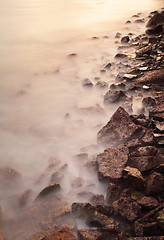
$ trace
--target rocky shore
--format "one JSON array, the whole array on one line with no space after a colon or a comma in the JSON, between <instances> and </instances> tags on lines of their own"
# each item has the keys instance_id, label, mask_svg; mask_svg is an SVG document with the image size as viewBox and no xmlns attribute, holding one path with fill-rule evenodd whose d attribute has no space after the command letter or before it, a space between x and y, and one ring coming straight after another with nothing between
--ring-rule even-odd
<instances>
[{"instance_id":1,"label":"rocky shore","mask_svg":"<svg viewBox=\"0 0 164 240\"><path fill-rule=\"evenodd\" d=\"M109 120L106 125L101 128L97 134L97 145L103 147L104 151L95 156L91 156L85 151L75 157L77 161L81 161L88 168L92 171L97 171L99 181L107 185L106 195L96 195L90 191L82 192L78 193L84 196L85 195L89 198L89 202L73 202L71 209L66 200L61 195L62 189L60 185L60 181L67 168L67 165L60 165L57 159L52 159L48 167L35 184L41 182L47 174L52 175L48 185L35 198L32 205L28 206L28 201L34 193L29 189L16 199L20 208L25 208L22 214L20 213L17 220L4 219L0 210L0 240L20 239L37 240L65 240L70 239L74 240L78 239L83 240L122 240L126 239L133 240L160 240L164 239L164 10L159 10L151 13L146 25L147 29L145 33L134 38L131 34L122 37L120 33L116 33L116 40L119 45L117 54L115 55L114 62L107 64L102 71L109 71L112 67L118 74L114 84L111 85L104 96L104 104L107 108L111 104L118 104L118 108ZM20 178L19 173L12 169L3 169L3 173L0 172L1 185L5 187ZM73 187L81 186L83 179L80 177L71 182ZM87 227L83 229L79 229L76 223L76 219L80 219ZM105 82L98 80L96 84L97 88L103 88L107 86ZM85 79L82 84L88 88L92 87L92 83L89 79ZM138 99L137 114L133 114L134 102L134 98ZM140 24L144 22L138 13L136 23ZM130 54L127 49L132 49L136 54ZM19 229L15 233L13 229ZM29 236L27 239L27 231ZM32 233L36 233L31 237ZM11 226L6 228L6 225Z\"/></svg>"}]
</instances>

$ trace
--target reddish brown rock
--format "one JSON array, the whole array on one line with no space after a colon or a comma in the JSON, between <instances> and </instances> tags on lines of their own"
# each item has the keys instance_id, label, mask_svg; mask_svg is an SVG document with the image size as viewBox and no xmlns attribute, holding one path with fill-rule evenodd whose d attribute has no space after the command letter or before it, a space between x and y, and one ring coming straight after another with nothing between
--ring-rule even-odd
<instances>
[{"instance_id":1,"label":"reddish brown rock","mask_svg":"<svg viewBox=\"0 0 164 240\"><path fill-rule=\"evenodd\" d=\"M150 113L150 118L151 116L154 120L163 121L164 121L164 102L163 101L159 103L158 102L157 106L150 110L149 115ZM164 73L163 75L163 80L164 78Z\"/></svg>"},{"instance_id":2,"label":"reddish brown rock","mask_svg":"<svg viewBox=\"0 0 164 240\"><path fill-rule=\"evenodd\" d=\"M113 115L108 123L99 131L97 137L99 145L100 144L104 146L109 147L114 145L118 145L126 141L130 138L134 137L138 132L140 129L140 127L134 124L129 115L122 107L119 107L115 113Z\"/></svg>"},{"instance_id":3,"label":"reddish brown rock","mask_svg":"<svg viewBox=\"0 0 164 240\"><path fill-rule=\"evenodd\" d=\"M158 84L163 83L164 73L164 68L162 68L158 70L154 70L146 72L141 78L137 79L137 82L143 83L147 84L145 83Z\"/></svg>"},{"instance_id":4,"label":"reddish brown rock","mask_svg":"<svg viewBox=\"0 0 164 240\"><path fill-rule=\"evenodd\" d=\"M154 173L150 174L147 180L146 189L146 194L149 195L154 195L159 194L164 191L164 178L162 174L156 172L152 172Z\"/></svg>"},{"instance_id":5,"label":"reddish brown rock","mask_svg":"<svg viewBox=\"0 0 164 240\"><path fill-rule=\"evenodd\" d=\"M38 195L36 199L37 200L47 196L53 193L54 193L58 192L61 188L59 183L55 183L51 184L42 190Z\"/></svg>"},{"instance_id":6,"label":"reddish brown rock","mask_svg":"<svg viewBox=\"0 0 164 240\"><path fill-rule=\"evenodd\" d=\"M157 166L156 161L156 160L155 156L148 156L132 157L130 156L128 163L129 166L135 168L137 168L141 173L148 172Z\"/></svg>"},{"instance_id":7,"label":"reddish brown rock","mask_svg":"<svg viewBox=\"0 0 164 240\"><path fill-rule=\"evenodd\" d=\"M113 183L109 183L107 188L106 195L106 200L107 204L109 204L117 199L118 199L119 195L120 197L121 191L122 191L121 186L118 185Z\"/></svg>"},{"instance_id":8,"label":"reddish brown rock","mask_svg":"<svg viewBox=\"0 0 164 240\"><path fill-rule=\"evenodd\" d=\"M118 179L122 177L122 172L128 160L128 155L129 151L127 147L122 146L118 146L116 147L105 149L103 153L97 155L98 174L100 180L101 179Z\"/></svg>"},{"instance_id":9,"label":"reddish brown rock","mask_svg":"<svg viewBox=\"0 0 164 240\"><path fill-rule=\"evenodd\" d=\"M23 192L18 201L19 208L20 207L25 207L29 201L30 200L31 200L33 193L34 192L30 189L26 190L25 192Z\"/></svg>"},{"instance_id":10,"label":"reddish brown rock","mask_svg":"<svg viewBox=\"0 0 164 240\"><path fill-rule=\"evenodd\" d=\"M133 222L141 215L141 208L138 203L134 202L130 197L123 197L113 203L113 207L115 212L116 213L127 219L128 221Z\"/></svg>"},{"instance_id":11,"label":"reddish brown rock","mask_svg":"<svg viewBox=\"0 0 164 240\"><path fill-rule=\"evenodd\" d=\"M146 146L142 147L139 147L134 150L136 151L134 151L129 155L132 157L148 156L156 156L156 155L158 151L158 149L156 147L152 146Z\"/></svg>"},{"instance_id":12,"label":"reddish brown rock","mask_svg":"<svg viewBox=\"0 0 164 240\"><path fill-rule=\"evenodd\" d=\"M104 196L102 195L97 194L97 195L92 196L89 201L90 201L93 206L100 205L104 204Z\"/></svg>"},{"instance_id":13,"label":"reddish brown rock","mask_svg":"<svg viewBox=\"0 0 164 240\"><path fill-rule=\"evenodd\" d=\"M79 230L78 233L79 239L82 240L104 240L104 234L102 232L95 230Z\"/></svg>"},{"instance_id":14,"label":"reddish brown rock","mask_svg":"<svg viewBox=\"0 0 164 240\"><path fill-rule=\"evenodd\" d=\"M147 196L143 197L137 201L143 208L150 210L156 208L159 204L157 200L155 198L151 197L145 197Z\"/></svg>"}]
</instances>

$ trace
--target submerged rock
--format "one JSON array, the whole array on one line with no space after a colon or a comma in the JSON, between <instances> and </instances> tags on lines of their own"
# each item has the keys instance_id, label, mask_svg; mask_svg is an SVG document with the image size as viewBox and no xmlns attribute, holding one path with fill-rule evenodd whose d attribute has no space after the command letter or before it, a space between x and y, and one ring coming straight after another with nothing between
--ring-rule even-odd
<instances>
[{"instance_id":1,"label":"submerged rock","mask_svg":"<svg viewBox=\"0 0 164 240\"><path fill-rule=\"evenodd\" d=\"M129 115L122 107L119 107L115 113L113 115L108 123L98 132L97 139L98 139L98 143L104 146L109 147L114 145L118 145L121 143L125 142L130 138L136 137L134 136L138 133L139 133L140 128L141 127L134 124Z\"/></svg>"},{"instance_id":2,"label":"submerged rock","mask_svg":"<svg viewBox=\"0 0 164 240\"><path fill-rule=\"evenodd\" d=\"M122 172L128 160L128 155L129 151L127 147L122 146L118 146L116 147L105 149L103 153L97 155L98 174L100 180L101 179L118 179L122 177Z\"/></svg>"},{"instance_id":3,"label":"submerged rock","mask_svg":"<svg viewBox=\"0 0 164 240\"><path fill-rule=\"evenodd\" d=\"M126 99L126 97L125 92L121 90L116 91L112 91L110 90L105 94L104 99L104 104L108 104L118 102Z\"/></svg>"},{"instance_id":4,"label":"submerged rock","mask_svg":"<svg viewBox=\"0 0 164 240\"><path fill-rule=\"evenodd\" d=\"M58 183L53 183L51 184L42 190L38 195L36 199L36 200L41 199L51 194L58 192L60 190L61 190L60 184Z\"/></svg>"}]
</instances>

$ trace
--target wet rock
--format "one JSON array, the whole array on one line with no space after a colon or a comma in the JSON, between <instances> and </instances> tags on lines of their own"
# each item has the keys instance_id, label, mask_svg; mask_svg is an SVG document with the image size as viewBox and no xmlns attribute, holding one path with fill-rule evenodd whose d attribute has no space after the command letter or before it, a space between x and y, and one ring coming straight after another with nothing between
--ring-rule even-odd
<instances>
[{"instance_id":1,"label":"wet rock","mask_svg":"<svg viewBox=\"0 0 164 240\"><path fill-rule=\"evenodd\" d=\"M129 152L127 147L119 146L116 147L105 149L103 153L97 155L98 174L100 180L101 179L118 179L122 177L122 172L128 160L128 154Z\"/></svg>"},{"instance_id":2,"label":"wet rock","mask_svg":"<svg viewBox=\"0 0 164 240\"><path fill-rule=\"evenodd\" d=\"M130 40L129 36L125 36L121 38L121 42L124 43L128 43Z\"/></svg>"},{"instance_id":3,"label":"wet rock","mask_svg":"<svg viewBox=\"0 0 164 240\"><path fill-rule=\"evenodd\" d=\"M153 27L157 26L161 24L164 24L164 14L162 13L158 13L158 12L152 16L148 22L146 26L149 27Z\"/></svg>"},{"instance_id":4,"label":"wet rock","mask_svg":"<svg viewBox=\"0 0 164 240\"><path fill-rule=\"evenodd\" d=\"M134 124L129 115L122 107L119 107L115 113L113 115L108 123L99 131L97 137L99 145L100 144L104 146L107 146L118 145L123 142L125 142L131 138L133 138L138 135L140 131L140 127Z\"/></svg>"},{"instance_id":5,"label":"wet rock","mask_svg":"<svg viewBox=\"0 0 164 240\"><path fill-rule=\"evenodd\" d=\"M109 63L105 66L105 69L110 69L112 65L113 64Z\"/></svg>"},{"instance_id":6,"label":"wet rock","mask_svg":"<svg viewBox=\"0 0 164 240\"><path fill-rule=\"evenodd\" d=\"M145 197L147 196L143 197L137 201L142 207L148 210L150 210L156 208L159 204L157 200L155 198L151 197Z\"/></svg>"},{"instance_id":7,"label":"wet rock","mask_svg":"<svg viewBox=\"0 0 164 240\"><path fill-rule=\"evenodd\" d=\"M117 32L115 36L115 38L120 38L121 37L121 33Z\"/></svg>"},{"instance_id":8,"label":"wet rock","mask_svg":"<svg viewBox=\"0 0 164 240\"><path fill-rule=\"evenodd\" d=\"M118 59L125 59L129 57L127 55L122 53L119 53L115 55L115 58Z\"/></svg>"},{"instance_id":9,"label":"wet rock","mask_svg":"<svg viewBox=\"0 0 164 240\"><path fill-rule=\"evenodd\" d=\"M38 195L36 199L36 200L41 199L51 194L58 192L60 190L61 190L60 184L58 183L53 183L51 184L42 190Z\"/></svg>"},{"instance_id":10,"label":"wet rock","mask_svg":"<svg viewBox=\"0 0 164 240\"><path fill-rule=\"evenodd\" d=\"M152 172L154 173L150 174L147 180L146 189L146 194L149 195L154 195L159 194L164 191L164 178L162 174L156 172Z\"/></svg>"},{"instance_id":11,"label":"wet rock","mask_svg":"<svg viewBox=\"0 0 164 240\"><path fill-rule=\"evenodd\" d=\"M164 230L164 207L162 210L158 212L157 216L157 220L160 228L162 229L160 230Z\"/></svg>"},{"instance_id":12,"label":"wet rock","mask_svg":"<svg viewBox=\"0 0 164 240\"><path fill-rule=\"evenodd\" d=\"M110 90L105 94L104 99L104 104L116 103L117 102L125 100L126 98L125 92L121 91L123 90L116 91L112 91Z\"/></svg>"},{"instance_id":13,"label":"wet rock","mask_svg":"<svg viewBox=\"0 0 164 240\"><path fill-rule=\"evenodd\" d=\"M82 83L83 87L93 87L93 83L87 78L84 78L86 79L83 79Z\"/></svg>"},{"instance_id":14,"label":"wet rock","mask_svg":"<svg viewBox=\"0 0 164 240\"><path fill-rule=\"evenodd\" d=\"M95 86L98 88L107 88L108 86L107 82L103 81L98 81Z\"/></svg>"},{"instance_id":15,"label":"wet rock","mask_svg":"<svg viewBox=\"0 0 164 240\"><path fill-rule=\"evenodd\" d=\"M78 236L80 240L104 240L104 234L102 232L95 230L79 230L78 232Z\"/></svg>"},{"instance_id":16,"label":"wet rock","mask_svg":"<svg viewBox=\"0 0 164 240\"><path fill-rule=\"evenodd\" d=\"M99 205L103 205L104 203L104 196L99 194L92 196L89 201L90 201L93 206Z\"/></svg>"},{"instance_id":17,"label":"wet rock","mask_svg":"<svg viewBox=\"0 0 164 240\"><path fill-rule=\"evenodd\" d=\"M143 189L144 187L144 179L140 171L136 168L132 168L128 166L123 170L123 176L127 181L128 184L137 189Z\"/></svg>"},{"instance_id":18,"label":"wet rock","mask_svg":"<svg viewBox=\"0 0 164 240\"><path fill-rule=\"evenodd\" d=\"M34 192L30 189L26 190L25 192L23 192L18 201L19 208L20 207L24 207L28 204L29 200L31 200L33 193Z\"/></svg>"},{"instance_id":19,"label":"wet rock","mask_svg":"<svg viewBox=\"0 0 164 240\"><path fill-rule=\"evenodd\" d=\"M71 185L73 188L77 188L82 187L83 183L83 178L79 177L75 178L73 181L72 179Z\"/></svg>"},{"instance_id":20,"label":"wet rock","mask_svg":"<svg viewBox=\"0 0 164 240\"><path fill-rule=\"evenodd\" d=\"M141 209L138 203L134 202L130 197L124 197L120 198L117 202L116 200L113 204L113 206L115 213L116 213L127 219L128 221L133 222L141 215Z\"/></svg>"},{"instance_id":21,"label":"wet rock","mask_svg":"<svg viewBox=\"0 0 164 240\"><path fill-rule=\"evenodd\" d=\"M136 56L139 57L144 55L142 54L150 54L150 53L152 49L152 44L148 44L148 45L138 49L137 51L136 49Z\"/></svg>"},{"instance_id":22,"label":"wet rock","mask_svg":"<svg viewBox=\"0 0 164 240\"><path fill-rule=\"evenodd\" d=\"M121 186L118 185L113 183L108 183L108 185L106 193L106 200L107 204L109 204L116 200L120 196L121 192L122 191Z\"/></svg>"}]
</instances>

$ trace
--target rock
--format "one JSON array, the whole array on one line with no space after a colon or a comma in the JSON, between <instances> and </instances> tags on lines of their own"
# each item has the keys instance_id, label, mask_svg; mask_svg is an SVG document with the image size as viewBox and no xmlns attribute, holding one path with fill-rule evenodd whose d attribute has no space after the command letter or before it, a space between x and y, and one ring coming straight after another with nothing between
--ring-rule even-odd
<instances>
[{"instance_id":1,"label":"rock","mask_svg":"<svg viewBox=\"0 0 164 240\"><path fill-rule=\"evenodd\" d=\"M137 23L144 23L145 22L144 19L138 19L133 22Z\"/></svg>"},{"instance_id":2,"label":"rock","mask_svg":"<svg viewBox=\"0 0 164 240\"><path fill-rule=\"evenodd\" d=\"M158 212L157 217L157 219L159 226L161 229L162 230L164 231L164 207L162 210Z\"/></svg>"},{"instance_id":3,"label":"rock","mask_svg":"<svg viewBox=\"0 0 164 240\"><path fill-rule=\"evenodd\" d=\"M131 80L130 81L133 79L137 78L138 76L139 75L127 73L123 75L123 78L127 80Z\"/></svg>"},{"instance_id":4,"label":"rock","mask_svg":"<svg viewBox=\"0 0 164 240\"><path fill-rule=\"evenodd\" d=\"M80 240L104 240L104 234L102 232L95 230L91 230L87 229L89 230L79 230L78 232L78 236Z\"/></svg>"},{"instance_id":5,"label":"rock","mask_svg":"<svg viewBox=\"0 0 164 240\"><path fill-rule=\"evenodd\" d=\"M150 174L147 180L146 189L146 194L149 195L154 195L159 194L164 191L164 178L162 174L155 172L154 172Z\"/></svg>"},{"instance_id":6,"label":"rock","mask_svg":"<svg viewBox=\"0 0 164 240\"><path fill-rule=\"evenodd\" d=\"M89 201L90 201L93 206L100 205L104 204L104 196L99 194L92 196Z\"/></svg>"},{"instance_id":7,"label":"rock","mask_svg":"<svg viewBox=\"0 0 164 240\"><path fill-rule=\"evenodd\" d=\"M25 192L23 192L18 201L19 208L20 207L25 207L31 198L32 198L33 192L31 189L26 190Z\"/></svg>"},{"instance_id":8,"label":"rock","mask_svg":"<svg viewBox=\"0 0 164 240\"><path fill-rule=\"evenodd\" d=\"M118 198L120 195L122 190L120 186L116 184L112 183L108 183L108 185L106 193L106 200L107 204L110 204L117 199L118 199Z\"/></svg>"},{"instance_id":9,"label":"rock","mask_svg":"<svg viewBox=\"0 0 164 240\"><path fill-rule=\"evenodd\" d=\"M84 181L83 178L79 177L75 178L71 183L71 185L73 188L77 188L82 187Z\"/></svg>"},{"instance_id":10,"label":"rock","mask_svg":"<svg viewBox=\"0 0 164 240\"><path fill-rule=\"evenodd\" d=\"M140 237L134 238L129 238L131 239L146 240L150 239L151 240L155 240L158 238L154 237L142 237L143 236L157 236L159 235L158 226L157 222L156 221L150 222L142 222L136 221L134 225L134 229L135 233L136 236L140 236Z\"/></svg>"},{"instance_id":11,"label":"rock","mask_svg":"<svg viewBox=\"0 0 164 240\"><path fill-rule=\"evenodd\" d=\"M164 102L160 102L162 103L157 104L157 106L156 106L152 109L149 111L150 117L154 119L155 120L156 120L160 122L164 121Z\"/></svg>"},{"instance_id":12,"label":"rock","mask_svg":"<svg viewBox=\"0 0 164 240\"><path fill-rule=\"evenodd\" d=\"M0 240L5 240L5 238L3 234L2 227L2 209L0 205Z\"/></svg>"},{"instance_id":13,"label":"rock","mask_svg":"<svg viewBox=\"0 0 164 240\"><path fill-rule=\"evenodd\" d=\"M77 55L76 53L72 53L67 56L71 58L78 56Z\"/></svg>"},{"instance_id":14,"label":"rock","mask_svg":"<svg viewBox=\"0 0 164 240\"><path fill-rule=\"evenodd\" d=\"M138 157L130 157L128 163L129 166L133 168L136 168L142 173L148 172L154 168L155 168L157 164L156 163L156 158L153 156L142 156Z\"/></svg>"},{"instance_id":15,"label":"rock","mask_svg":"<svg viewBox=\"0 0 164 240\"><path fill-rule=\"evenodd\" d=\"M58 240L62 240L60 239L65 240L71 240L69 239L73 240L77 240L77 238L72 234L71 230L67 227L64 227L60 229L51 235L46 238L46 240L51 240L53 239Z\"/></svg>"},{"instance_id":16,"label":"rock","mask_svg":"<svg viewBox=\"0 0 164 240\"><path fill-rule=\"evenodd\" d=\"M159 26L153 27L151 29L147 29L146 31L146 34L151 35L158 35L163 33L163 26L161 25L157 25Z\"/></svg>"},{"instance_id":17,"label":"rock","mask_svg":"<svg viewBox=\"0 0 164 240\"><path fill-rule=\"evenodd\" d=\"M37 197L36 200L41 199L51 194L58 192L60 190L61 190L60 184L58 183L53 183L49 185L40 192Z\"/></svg>"},{"instance_id":18,"label":"rock","mask_svg":"<svg viewBox=\"0 0 164 240\"><path fill-rule=\"evenodd\" d=\"M131 237L127 239L129 240L163 240L164 238L163 236L155 236L153 237Z\"/></svg>"},{"instance_id":19,"label":"rock","mask_svg":"<svg viewBox=\"0 0 164 240\"><path fill-rule=\"evenodd\" d=\"M132 168L128 166L123 170L123 176L126 180L127 178L127 183L133 187L137 189L143 189L144 187L144 179L140 171L136 168Z\"/></svg>"},{"instance_id":20,"label":"rock","mask_svg":"<svg viewBox=\"0 0 164 240\"><path fill-rule=\"evenodd\" d=\"M141 215L141 209L138 203L134 202L130 197L123 197L113 203L113 207L115 212L128 220L128 221L133 222Z\"/></svg>"},{"instance_id":21,"label":"rock","mask_svg":"<svg viewBox=\"0 0 164 240\"><path fill-rule=\"evenodd\" d=\"M120 38L121 37L121 33L117 32L115 36L115 38Z\"/></svg>"},{"instance_id":22,"label":"rock","mask_svg":"<svg viewBox=\"0 0 164 240\"><path fill-rule=\"evenodd\" d=\"M162 13L156 13L155 15L150 18L146 26L150 28L153 27L155 27L159 25L164 24L164 14Z\"/></svg>"},{"instance_id":23,"label":"rock","mask_svg":"<svg viewBox=\"0 0 164 240\"><path fill-rule=\"evenodd\" d=\"M127 55L122 53L119 53L115 55L115 58L118 59L125 59L129 57Z\"/></svg>"},{"instance_id":24,"label":"rock","mask_svg":"<svg viewBox=\"0 0 164 240\"><path fill-rule=\"evenodd\" d=\"M142 146L148 145L149 146L153 145L154 143L154 137L153 130L151 129L147 131L146 132L142 138L140 139Z\"/></svg>"},{"instance_id":25,"label":"rock","mask_svg":"<svg viewBox=\"0 0 164 240\"><path fill-rule=\"evenodd\" d=\"M127 147L119 146L116 147L105 149L103 153L97 155L98 174L100 180L101 179L118 179L122 177L122 172L128 160L128 154L129 152Z\"/></svg>"},{"instance_id":26,"label":"rock","mask_svg":"<svg viewBox=\"0 0 164 240\"><path fill-rule=\"evenodd\" d=\"M142 104L143 106L147 108L154 107L156 104L155 98L154 100L152 97L147 97L143 99Z\"/></svg>"},{"instance_id":27,"label":"rock","mask_svg":"<svg viewBox=\"0 0 164 240\"><path fill-rule=\"evenodd\" d=\"M154 128L154 132L159 133L164 133L164 122L153 121L153 123L155 127Z\"/></svg>"},{"instance_id":28,"label":"rock","mask_svg":"<svg viewBox=\"0 0 164 240\"><path fill-rule=\"evenodd\" d=\"M87 78L84 78L86 79L83 79L82 83L83 87L93 87L93 83Z\"/></svg>"},{"instance_id":29,"label":"rock","mask_svg":"<svg viewBox=\"0 0 164 240\"><path fill-rule=\"evenodd\" d=\"M11 187L19 182L21 178L21 174L17 171L14 169L7 167L3 168L0 168L0 185L2 188L5 187Z\"/></svg>"},{"instance_id":30,"label":"rock","mask_svg":"<svg viewBox=\"0 0 164 240\"><path fill-rule=\"evenodd\" d=\"M103 81L98 81L95 86L98 88L107 88L108 86L107 82Z\"/></svg>"},{"instance_id":31,"label":"rock","mask_svg":"<svg viewBox=\"0 0 164 240\"><path fill-rule=\"evenodd\" d=\"M150 124L150 120L149 119L145 119L147 118L143 115L140 115L138 116L133 119L132 119L135 124L140 125L144 127L148 128Z\"/></svg>"},{"instance_id":32,"label":"rock","mask_svg":"<svg viewBox=\"0 0 164 240\"><path fill-rule=\"evenodd\" d=\"M139 57L144 55L142 54L150 54L150 53L152 49L152 44L148 44L148 45L138 49L137 51L136 49L136 56Z\"/></svg>"},{"instance_id":33,"label":"rock","mask_svg":"<svg viewBox=\"0 0 164 240\"><path fill-rule=\"evenodd\" d=\"M121 42L124 43L128 43L130 40L129 36L125 36L121 38Z\"/></svg>"},{"instance_id":34,"label":"rock","mask_svg":"<svg viewBox=\"0 0 164 240\"><path fill-rule=\"evenodd\" d=\"M140 128L141 127L134 124L129 115L122 107L119 107L115 113L113 115L108 123L99 131L97 137L99 145L100 144L107 147L115 145L119 145L121 143L125 142L131 138L134 138L137 133L139 133Z\"/></svg>"},{"instance_id":35,"label":"rock","mask_svg":"<svg viewBox=\"0 0 164 240\"><path fill-rule=\"evenodd\" d=\"M95 195L94 194L94 193L90 191L84 191L86 190L82 191L81 191L77 193L77 197L84 200L88 200Z\"/></svg>"},{"instance_id":36,"label":"rock","mask_svg":"<svg viewBox=\"0 0 164 240\"><path fill-rule=\"evenodd\" d=\"M140 199L136 201L145 209L150 210L155 208L160 204L158 202L155 198L151 197L147 197L145 196Z\"/></svg>"},{"instance_id":37,"label":"rock","mask_svg":"<svg viewBox=\"0 0 164 240\"><path fill-rule=\"evenodd\" d=\"M159 147L164 147L164 134L156 133L154 133L154 141L156 146Z\"/></svg>"},{"instance_id":38,"label":"rock","mask_svg":"<svg viewBox=\"0 0 164 240\"><path fill-rule=\"evenodd\" d=\"M91 226L101 228L103 228L108 231L117 231L119 226L118 222L117 222L112 218L107 217L106 215L102 214L101 213L97 211L93 211L92 214L90 214L87 220L88 225Z\"/></svg>"},{"instance_id":39,"label":"rock","mask_svg":"<svg viewBox=\"0 0 164 240\"><path fill-rule=\"evenodd\" d=\"M132 191L130 196L132 200L135 200L136 201L144 197L145 196L142 192L136 191Z\"/></svg>"},{"instance_id":40,"label":"rock","mask_svg":"<svg viewBox=\"0 0 164 240\"><path fill-rule=\"evenodd\" d=\"M118 102L126 99L125 91L124 93L122 90L114 91L109 90L105 95L104 98L104 104L108 104Z\"/></svg>"},{"instance_id":41,"label":"rock","mask_svg":"<svg viewBox=\"0 0 164 240\"><path fill-rule=\"evenodd\" d=\"M112 65L113 64L109 63L105 66L105 69L110 69Z\"/></svg>"},{"instance_id":42,"label":"rock","mask_svg":"<svg viewBox=\"0 0 164 240\"><path fill-rule=\"evenodd\" d=\"M163 82L164 74L164 68L160 68L162 69L149 71L145 73L144 74L141 78L137 79L137 82L144 83L149 84L147 83L155 84L159 84Z\"/></svg>"},{"instance_id":43,"label":"rock","mask_svg":"<svg viewBox=\"0 0 164 240\"><path fill-rule=\"evenodd\" d=\"M142 147L139 147L135 149L136 150L130 153L130 157L134 157L147 156L156 156L156 155L158 151L158 149L156 147L152 146L146 146Z\"/></svg>"},{"instance_id":44,"label":"rock","mask_svg":"<svg viewBox=\"0 0 164 240\"><path fill-rule=\"evenodd\" d=\"M53 184L55 182L60 182L61 181L63 177L63 173L59 171L58 171L56 172L55 172L51 175L50 184Z\"/></svg>"},{"instance_id":45,"label":"rock","mask_svg":"<svg viewBox=\"0 0 164 240\"><path fill-rule=\"evenodd\" d=\"M87 218L88 215L93 211L94 211L94 207L89 203L84 203L74 202L71 207L72 211L72 213L75 217L76 218Z\"/></svg>"}]
</instances>

